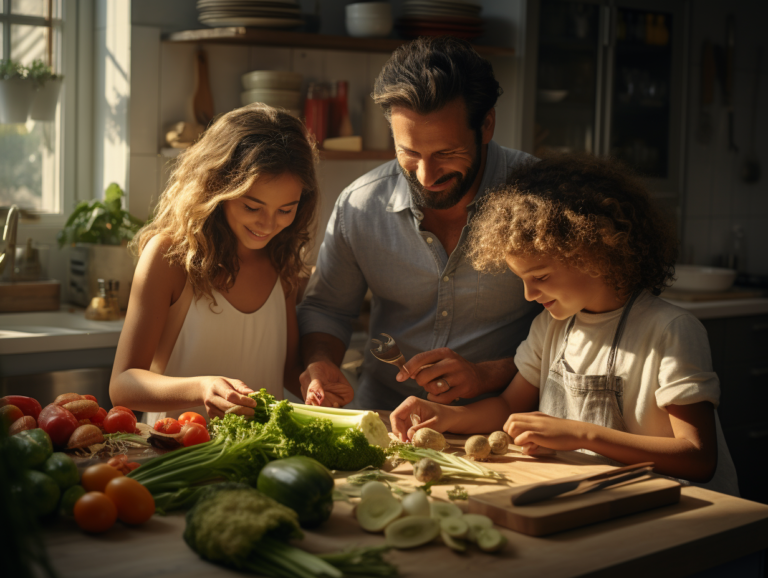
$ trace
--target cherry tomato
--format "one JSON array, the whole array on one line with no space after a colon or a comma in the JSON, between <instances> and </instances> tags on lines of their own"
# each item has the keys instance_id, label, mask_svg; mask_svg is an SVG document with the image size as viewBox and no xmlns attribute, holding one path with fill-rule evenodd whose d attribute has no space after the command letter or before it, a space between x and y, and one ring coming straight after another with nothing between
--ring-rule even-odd
<instances>
[{"instance_id":1,"label":"cherry tomato","mask_svg":"<svg viewBox=\"0 0 768 578\"><path fill-rule=\"evenodd\" d=\"M108 482L115 478L123 475L118 469L106 464L98 464L88 467L83 473L80 482L85 489L90 492L103 492Z\"/></svg>"},{"instance_id":2,"label":"cherry tomato","mask_svg":"<svg viewBox=\"0 0 768 578\"><path fill-rule=\"evenodd\" d=\"M135 429L136 423L135 415L131 412L127 412L120 409L112 408L107 414L103 421L103 428L109 433L115 433L120 432L129 433L133 433Z\"/></svg>"},{"instance_id":3,"label":"cherry tomato","mask_svg":"<svg viewBox=\"0 0 768 578\"><path fill-rule=\"evenodd\" d=\"M98 403L98 402L95 396L91 395L82 395L83 399L88 400L90 400Z\"/></svg>"},{"instance_id":4,"label":"cherry tomato","mask_svg":"<svg viewBox=\"0 0 768 578\"><path fill-rule=\"evenodd\" d=\"M154 430L166 434L173 434L181 432L181 425L176 419L172 418L164 418L156 422L154 426Z\"/></svg>"},{"instance_id":5,"label":"cherry tomato","mask_svg":"<svg viewBox=\"0 0 768 578\"><path fill-rule=\"evenodd\" d=\"M150 492L142 484L131 478L123 476L110 480L106 486L105 493L114 503L117 508L117 514L120 521L129 524L140 524L146 522L155 512L155 502Z\"/></svg>"},{"instance_id":6,"label":"cherry tomato","mask_svg":"<svg viewBox=\"0 0 768 578\"><path fill-rule=\"evenodd\" d=\"M79 498L75 504L73 510L75 521L81 529L88 532L97 533L104 532L113 526L117 518L117 508L115 504L107 495L102 492L96 491L90 491Z\"/></svg>"},{"instance_id":7,"label":"cherry tomato","mask_svg":"<svg viewBox=\"0 0 768 578\"><path fill-rule=\"evenodd\" d=\"M186 447L210 441L210 436L206 427L196 423L187 423L185 426L182 441L183 445Z\"/></svg>"},{"instance_id":8,"label":"cherry tomato","mask_svg":"<svg viewBox=\"0 0 768 578\"><path fill-rule=\"evenodd\" d=\"M207 422L203 416L195 412L184 412L179 416L178 421L182 426L188 423L195 423L207 427Z\"/></svg>"},{"instance_id":9,"label":"cherry tomato","mask_svg":"<svg viewBox=\"0 0 768 578\"><path fill-rule=\"evenodd\" d=\"M103 424L104 418L106 417L107 413L106 409L100 407L97 413L93 416L90 419L93 424L99 425Z\"/></svg>"}]
</instances>

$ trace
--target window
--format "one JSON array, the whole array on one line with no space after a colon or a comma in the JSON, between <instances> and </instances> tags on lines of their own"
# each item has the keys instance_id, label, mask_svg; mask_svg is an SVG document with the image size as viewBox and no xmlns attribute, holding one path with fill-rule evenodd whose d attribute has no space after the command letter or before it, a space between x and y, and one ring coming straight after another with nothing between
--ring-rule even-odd
<instances>
[{"instance_id":1,"label":"window","mask_svg":"<svg viewBox=\"0 0 768 578\"><path fill-rule=\"evenodd\" d=\"M63 203L63 146L65 91L61 90L54 121L30 121L20 124L0 124L0 206L13 204L42 213L61 213ZM74 81L73 67L64 67L64 9L75 10L75 2L59 0L0 0L0 60L12 59L28 67L36 59L50 65L54 73L64 76L66 82Z\"/></svg>"}]
</instances>

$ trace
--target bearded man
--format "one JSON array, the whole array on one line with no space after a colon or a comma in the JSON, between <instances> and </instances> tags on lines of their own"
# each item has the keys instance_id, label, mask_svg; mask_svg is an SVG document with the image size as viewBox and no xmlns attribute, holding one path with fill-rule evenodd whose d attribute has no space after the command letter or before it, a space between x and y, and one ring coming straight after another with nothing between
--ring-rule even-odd
<instances>
[{"instance_id":1,"label":"bearded man","mask_svg":"<svg viewBox=\"0 0 768 578\"><path fill-rule=\"evenodd\" d=\"M372 95L391 124L397 158L357 179L339 195L318 256L317 267L298 310L304 371L300 379L306 404L343 406L355 399L355 408L392 410L411 394L442 403L463 403L499 393L517 372L512 358L541 307L525 300L522 282L509 271L499 275L478 274L465 259L463 249L473 215L486 192L505 183L510 170L532 158L525 153L501 147L492 140L495 126L495 103L502 92L489 62L478 55L468 42L448 37L419 39L399 47L379 74ZM351 337L353 324L368 288L372 293L369 337L391 334L407 360L404 371L377 360L366 350L356 396L339 367Z\"/></svg>"}]
</instances>

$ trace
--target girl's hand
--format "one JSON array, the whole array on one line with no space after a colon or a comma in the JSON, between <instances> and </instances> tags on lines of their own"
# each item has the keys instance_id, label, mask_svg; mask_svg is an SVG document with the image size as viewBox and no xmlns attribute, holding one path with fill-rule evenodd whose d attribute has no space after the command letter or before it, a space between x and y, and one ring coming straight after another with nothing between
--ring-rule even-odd
<instances>
[{"instance_id":1,"label":"girl's hand","mask_svg":"<svg viewBox=\"0 0 768 578\"><path fill-rule=\"evenodd\" d=\"M583 422L553 417L540 412L511 414L505 424L503 430L510 435L515 445L523 446L526 454L533 455L541 452L539 447L565 451L583 449L586 431L590 425Z\"/></svg>"},{"instance_id":2,"label":"girl's hand","mask_svg":"<svg viewBox=\"0 0 768 578\"><path fill-rule=\"evenodd\" d=\"M238 405L253 409L256 405L256 401L247 395L254 391L247 386L242 381L219 376L203 377L202 388L203 403L209 416L223 418L226 411L232 407ZM241 415L254 415L254 410L244 411Z\"/></svg>"},{"instance_id":3,"label":"girl's hand","mask_svg":"<svg viewBox=\"0 0 768 578\"><path fill-rule=\"evenodd\" d=\"M418 429L428 427L439 432L447 431L450 427L449 418L450 407L430 402L414 396L410 396L401 403L390 415L391 428L394 435L403 442L410 440Z\"/></svg>"},{"instance_id":4,"label":"girl's hand","mask_svg":"<svg viewBox=\"0 0 768 578\"><path fill-rule=\"evenodd\" d=\"M319 361L310 364L300 376L301 389L302 395L307 405L334 407L343 407L352 401L354 397L354 391L339 367L329 361Z\"/></svg>"}]
</instances>

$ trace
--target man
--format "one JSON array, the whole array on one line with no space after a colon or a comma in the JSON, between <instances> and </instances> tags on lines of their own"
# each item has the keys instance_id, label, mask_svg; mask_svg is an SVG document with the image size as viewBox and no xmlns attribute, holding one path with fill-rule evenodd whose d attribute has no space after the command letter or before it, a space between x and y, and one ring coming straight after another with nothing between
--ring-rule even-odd
<instances>
[{"instance_id":1,"label":"man","mask_svg":"<svg viewBox=\"0 0 768 578\"><path fill-rule=\"evenodd\" d=\"M508 171L531 157L524 153L503 148L492 141L495 124L495 104L501 91L490 64L462 40L443 38L420 38L397 49L376 80L373 96L391 123L397 158L354 181L338 198L320 250L316 269L299 309L302 357L306 369L300 378L306 403L342 406L353 400L353 390L339 368L367 288L372 292L370 333L375 339L383 332L393 336L407 360L405 372L377 360L366 350L356 403L359 408L392 410L408 395L418 395L443 404L490 395L506 386L516 372L512 358L540 307L525 300L521 281L510 272L495 276L478 274L463 258L463 246L478 202L491 188L505 183Z\"/></svg>"}]
</instances>

